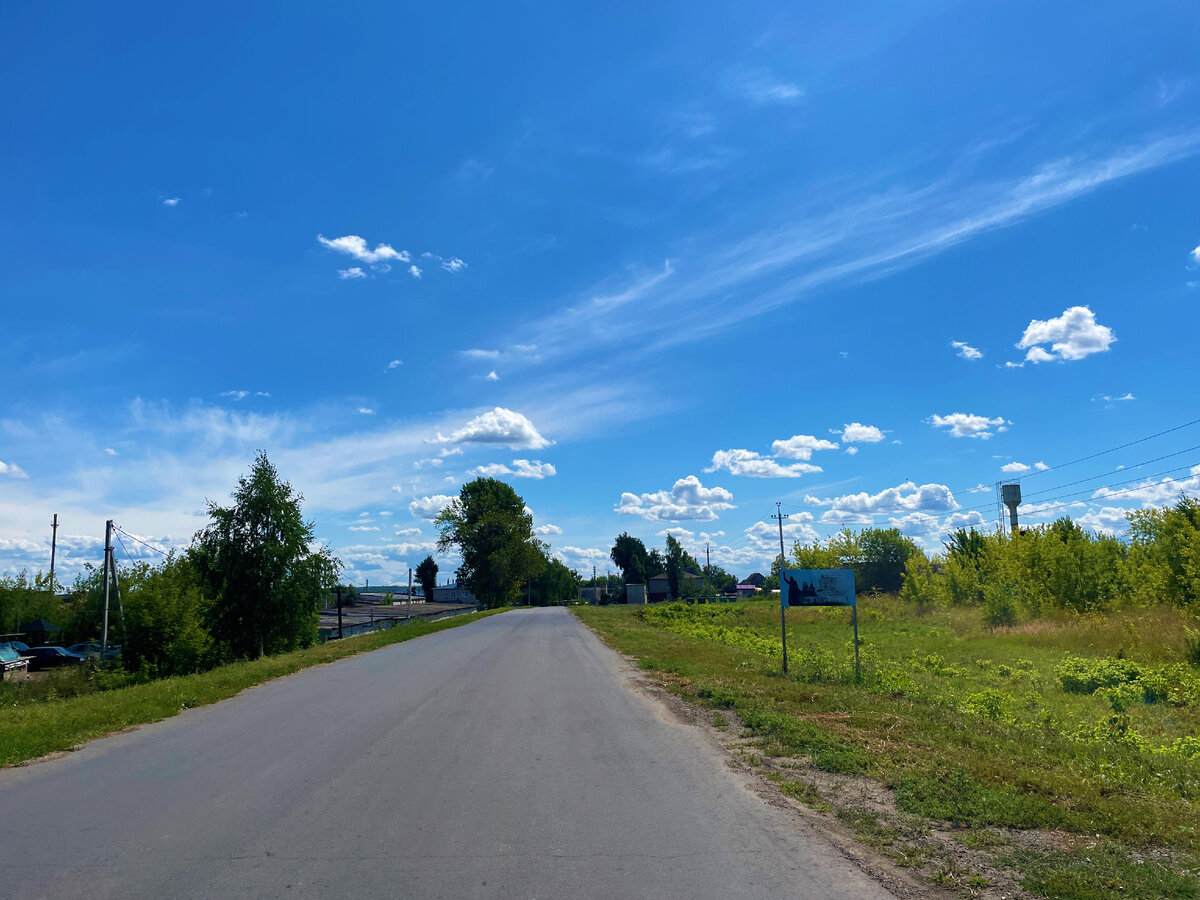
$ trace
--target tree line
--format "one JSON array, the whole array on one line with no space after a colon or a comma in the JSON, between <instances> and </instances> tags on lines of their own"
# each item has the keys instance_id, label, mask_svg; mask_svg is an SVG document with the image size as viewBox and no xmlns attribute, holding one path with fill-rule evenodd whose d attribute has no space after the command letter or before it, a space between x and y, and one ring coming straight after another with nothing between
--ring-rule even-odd
<instances>
[{"instance_id":1,"label":"tree line","mask_svg":"<svg viewBox=\"0 0 1200 900\"><path fill-rule=\"evenodd\" d=\"M992 626L1013 625L1021 615L1033 618L1048 610L1063 609L1083 613L1105 610L1129 602L1145 605L1164 603L1200 610L1200 499L1183 497L1173 505L1128 512L1129 529L1125 539L1086 530L1067 516L1045 525L1023 528L1017 536L958 529L944 542L942 552L930 557L897 529L866 528L856 532L846 528L825 542L794 543L786 566L805 569L854 568L857 592L895 593L920 607L935 604L981 606ZM765 588L777 589L780 560L777 556Z\"/></svg>"},{"instance_id":2,"label":"tree line","mask_svg":"<svg viewBox=\"0 0 1200 900\"><path fill-rule=\"evenodd\" d=\"M142 562L118 568L119 605L114 597L110 605L110 641L122 645L121 664L127 671L148 678L196 672L236 660L290 651L313 644L317 639L318 612L334 588L342 563L315 541L312 523L304 520L301 508L303 497L284 481L264 453L259 453L248 475L241 477L229 506L208 502L209 524L195 535L186 551L169 553L157 566ZM0 628L42 617L60 625L63 643L94 639L100 634L104 603L103 572L89 563L63 599L52 593L48 578L40 575L0 579Z\"/></svg>"},{"instance_id":3,"label":"tree line","mask_svg":"<svg viewBox=\"0 0 1200 900\"><path fill-rule=\"evenodd\" d=\"M696 597L705 592L716 593L735 587L737 579L718 565L701 565L681 544L673 535L666 534L664 549L648 548L642 540L625 532L617 536L610 552L610 558L621 571L621 579L625 585L634 584L648 585L649 579L666 574L671 599ZM688 569L700 575L700 579L688 579L683 576Z\"/></svg>"}]
</instances>

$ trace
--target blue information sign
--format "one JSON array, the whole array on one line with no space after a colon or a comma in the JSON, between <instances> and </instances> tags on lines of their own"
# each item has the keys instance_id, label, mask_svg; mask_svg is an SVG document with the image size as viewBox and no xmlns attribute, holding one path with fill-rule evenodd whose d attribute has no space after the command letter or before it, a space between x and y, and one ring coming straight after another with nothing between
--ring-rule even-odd
<instances>
[{"instance_id":1,"label":"blue information sign","mask_svg":"<svg viewBox=\"0 0 1200 900\"><path fill-rule=\"evenodd\" d=\"M785 569L781 571L780 588L781 606L786 607L827 606L856 606L854 571L849 569L813 570Z\"/></svg>"}]
</instances>

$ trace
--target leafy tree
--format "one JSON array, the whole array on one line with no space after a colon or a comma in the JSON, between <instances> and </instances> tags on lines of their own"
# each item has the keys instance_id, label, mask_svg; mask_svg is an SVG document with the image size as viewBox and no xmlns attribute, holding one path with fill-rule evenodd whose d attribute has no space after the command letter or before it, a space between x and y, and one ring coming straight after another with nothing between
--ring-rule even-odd
<instances>
[{"instance_id":1,"label":"leafy tree","mask_svg":"<svg viewBox=\"0 0 1200 900\"><path fill-rule=\"evenodd\" d=\"M426 602L433 602L439 568L432 555L428 555L416 568L416 575Z\"/></svg>"},{"instance_id":2,"label":"leafy tree","mask_svg":"<svg viewBox=\"0 0 1200 900\"><path fill-rule=\"evenodd\" d=\"M671 599L680 596L680 585L682 577L682 571L685 564L684 558L686 554L682 546L678 540L668 533L666 537L666 551L664 555L666 560L666 572L668 580L668 588Z\"/></svg>"},{"instance_id":3,"label":"leafy tree","mask_svg":"<svg viewBox=\"0 0 1200 900\"><path fill-rule=\"evenodd\" d=\"M463 561L458 571L459 579L485 607L492 608L520 601L521 585L541 574L547 561L533 531L532 515L527 512L523 499L506 483L493 478L480 477L462 486L459 495L434 520L440 531L438 549L443 552L453 545L459 546Z\"/></svg>"},{"instance_id":4,"label":"leafy tree","mask_svg":"<svg viewBox=\"0 0 1200 900\"><path fill-rule=\"evenodd\" d=\"M645 573L647 578L653 577L663 574L667 571L667 561L661 552L656 548L650 548Z\"/></svg>"},{"instance_id":5,"label":"leafy tree","mask_svg":"<svg viewBox=\"0 0 1200 900\"><path fill-rule=\"evenodd\" d=\"M702 573L711 591L717 593L734 588L737 583L736 577L726 572L721 566L713 564L703 566Z\"/></svg>"},{"instance_id":6,"label":"leafy tree","mask_svg":"<svg viewBox=\"0 0 1200 900\"><path fill-rule=\"evenodd\" d=\"M1151 601L1166 601L1179 605L1195 607L1200 600L1200 499L1183 497L1173 506L1129 512L1131 546L1130 557L1142 598Z\"/></svg>"},{"instance_id":7,"label":"leafy tree","mask_svg":"<svg viewBox=\"0 0 1200 900\"><path fill-rule=\"evenodd\" d=\"M576 573L559 560L555 559L550 559L541 577L539 585L539 593L540 605L561 605L575 599L582 581Z\"/></svg>"},{"instance_id":8,"label":"leafy tree","mask_svg":"<svg viewBox=\"0 0 1200 900\"><path fill-rule=\"evenodd\" d=\"M903 575L908 558L921 552L912 541L897 529L868 528L859 533L857 543L856 580L858 587L864 590L876 590L886 593L893 593L900 590Z\"/></svg>"},{"instance_id":9,"label":"leafy tree","mask_svg":"<svg viewBox=\"0 0 1200 900\"><path fill-rule=\"evenodd\" d=\"M162 677L195 672L207 667L210 660L211 638L204 624L207 606L195 568L190 558L172 553L156 568L140 562L130 570L120 570L118 579L124 611L121 663L127 670L154 677Z\"/></svg>"},{"instance_id":10,"label":"leafy tree","mask_svg":"<svg viewBox=\"0 0 1200 900\"><path fill-rule=\"evenodd\" d=\"M649 567L650 557L643 542L638 538L632 536L627 533L623 533L616 538L610 553L611 558L616 566L622 570L623 581L627 584L645 584Z\"/></svg>"},{"instance_id":11,"label":"leafy tree","mask_svg":"<svg viewBox=\"0 0 1200 900\"><path fill-rule=\"evenodd\" d=\"M313 525L302 518L301 497L278 473L263 451L258 454L249 475L241 477L229 508L210 501L207 508L212 522L195 536L190 555L210 602L207 619L210 632L221 657L243 658L281 652L313 644L317 635L317 606L334 583L341 564L326 549L313 550Z\"/></svg>"},{"instance_id":12,"label":"leafy tree","mask_svg":"<svg viewBox=\"0 0 1200 900\"><path fill-rule=\"evenodd\" d=\"M64 610L61 602L52 591L48 574L38 573L31 577L25 569L15 576L0 576L0 633L16 632L21 624L37 618L45 618L59 625L64 624Z\"/></svg>"},{"instance_id":13,"label":"leafy tree","mask_svg":"<svg viewBox=\"0 0 1200 900\"><path fill-rule=\"evenodd\" d=\"M961 563L969 564L978 569L983 561L987 542L985 537L973 528L969 530L960 527L951 535L949 540L943 543L950 557Z\"/></svg>"}]
</instances>

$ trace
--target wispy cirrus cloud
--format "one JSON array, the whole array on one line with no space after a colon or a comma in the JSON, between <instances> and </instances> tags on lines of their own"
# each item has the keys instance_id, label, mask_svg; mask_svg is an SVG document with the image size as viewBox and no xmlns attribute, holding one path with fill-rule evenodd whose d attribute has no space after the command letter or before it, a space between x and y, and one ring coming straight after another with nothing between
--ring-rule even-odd
<instances>
[{"instance_id":1,"label":"wispy cirrus cloud","mask_svg":"<svg viewBox=\"0 0 1200 900\"><path fill-rule=\"evenodd\" d=\"M685 258L672 257L662 268L628 271L566 303L566 307L520 327L520 334L533 336L543 360L575 351L583 340L591 346L619 344L631 352L660 352L669 347L722 335L740 322L801 301L823 288L877 278L902 270L988 232L1012 226L1116 182L1192 157L1200 150L1200 129L1154 138L1101 153L1064 155L1027 171L983 181L953 175L875 193L855 186L790 206L790 218L736 240L718 244L698 238L691 243L705 249ZM637 304L638 316L626 315L631 304ZM970 158L977 150L968 147L963 156Z\"/></svg>"}]
</instances>

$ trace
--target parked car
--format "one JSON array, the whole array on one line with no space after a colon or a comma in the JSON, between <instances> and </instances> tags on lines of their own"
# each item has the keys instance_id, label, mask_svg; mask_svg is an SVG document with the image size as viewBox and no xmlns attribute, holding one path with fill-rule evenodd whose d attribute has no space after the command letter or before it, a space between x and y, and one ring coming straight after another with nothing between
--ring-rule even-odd
<instances>
[{"instance_id":1,"label":"parked car","mask_svg":"<svg viewBox=\"0 0 1200 900\"><path fill-rule=\"evenodd\" d=\"M80 664L84 663L84 657L78 654L72 653L61 647L53 646L31 647L28 652L29 659L29 671L35 671L50 668Z\"/></svg>"},{"instance_id":2,"label":"parked car","mask_svg":"<svg viewBox=\"0 0 1200 900\"><path fill-rule=\"evenodd\" d=\"M29 663L29 659L18 654L16 650L12 649L6 644L0 647L0 673L11 671L18 671L22 669L26 669Z\"/></svg>"},{"instance_id":3,"label":"parked car","mask_svg":"<svg viewBox=\"0 0 1200 900\"><path fill-rule=\"evenodd\" d=\"M68 652L75 653L87 659L100 657L102 646L100 642L84 642L72 645L66 648ZM103 654L105 659L112 659L120 655L122 645L109 643Z\"/></svg>"}]
</instances>

